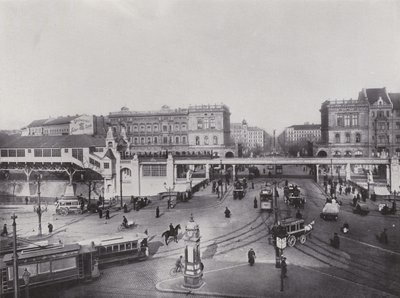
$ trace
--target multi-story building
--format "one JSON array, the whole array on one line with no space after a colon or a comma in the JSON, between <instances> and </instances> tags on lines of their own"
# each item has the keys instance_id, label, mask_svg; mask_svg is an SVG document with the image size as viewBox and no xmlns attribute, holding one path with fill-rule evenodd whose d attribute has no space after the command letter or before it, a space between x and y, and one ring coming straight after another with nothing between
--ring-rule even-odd
<instances>
[{"instance_id":1,"label":"multi-story building","mask_svg":"<svg viewBox=\"0 0 400 298\"><path fill-rule=\"evenodd\" d=\"M319 142L321 138L321 125L319 124L310 124L306 123L302 125L293 125L285 129L285 143L289 144L300 143L309 141L314 142Z\"/></svg>"},{"instance_id":2,"label":"multi-story building","mask_svg":"<svg viewBox=\"0 0 400 298\"><path fill-rule=\"evenodd\" d=\"M257 127L248 126L247 120L244 120L240 123L231 123L231 136L233 140L236 145L242 144L242 146L249 149L258 148L265 150L267 145L267 141L269 140L268 135L265 130Z\"/></svg>"},{"instance_id":3,"label":"multi-story building","mask_svg":"<svg viewBox=\"0 0 400 298\"><path fill-rule=\"evenodd\" d=\"M312 124L306 123L301 125L293 125L284 129L284 130L278 137L278 143L283 150L288 154L295 155L312 155L313 147L316 143L320 142L321 138L321 124Z\"/></svg>"},{"instance_id":4,"label":"multi-story building","mask_svg":"<svg viewBox=\"0 0 400 298\"><path fill-rule=\"evenodd\" d=\"M396 142L398 132L396 124L398 121L400 129L400 121L399 102L399 94L388 94L385 88L374 88L372 89L363 89L359 94L358 99L325 101L321 107L321 143L317 151L317 155L322 156L330 156L337 157L342 156L349 157L353 156L357 157L366 156L386 156L395 154L400 151L400 133L399 136L399 143Z\"/></svg>"},{"instance_id":5,"label":"multi-story building","mask_svg":"<svg viewBox=\"0 0 400 298\"><path fill-rule=\"evenodd\" d=\"M22 136L43 136L78 135L99 135L97 134L105 135L107 131L106 128L106 120L102 117L93 116L87 115L78 115L74 116L64 116L56 118L52 118L36 120L32 122L26 127L22 128Z\"/></svg>"},{"instance_id":6,"label":"multi-story building","mask_svg":"<svg viewBox=\"0 0 400 298\"><path fill-rule=\"evenodd\" d=\"M230 115L229 108L224 105L200 105L187 108L172 109L167 106L163 106L161 110L155 111L136 112L129 110L126 106L117 112L111 112L108 117L113 128L114 134L118 135L123 141L124 151L141 155L148 154L162 154L168 152L176 154L187 154L200 153L217 154L220 156L234 154L229 146L230 122Z\"/></svg>"}]
</instances>

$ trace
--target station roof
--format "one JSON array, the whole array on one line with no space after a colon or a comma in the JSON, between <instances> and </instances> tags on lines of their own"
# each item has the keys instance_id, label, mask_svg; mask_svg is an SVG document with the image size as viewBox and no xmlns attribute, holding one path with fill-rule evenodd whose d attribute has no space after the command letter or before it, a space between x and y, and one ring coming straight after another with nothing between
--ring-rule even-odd
<instances>
[{"instance_id":1,"label":"station roof","mask_svg":"<svg viewBox=\"0 0 400 298\"><path fill-rule=\"evenodd\" d=\"M0 148L87 148L92 146L99 147L105 147L105 138L102 136L78 135L67 135L63 136L21 136L9 138L0 138Z\"/></svg>"}]
</instances>

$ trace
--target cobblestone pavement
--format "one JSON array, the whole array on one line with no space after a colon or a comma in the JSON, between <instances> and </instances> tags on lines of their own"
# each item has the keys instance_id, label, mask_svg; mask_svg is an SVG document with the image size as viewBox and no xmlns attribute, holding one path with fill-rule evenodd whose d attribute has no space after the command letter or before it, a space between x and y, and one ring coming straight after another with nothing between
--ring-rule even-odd
<instances>
[{"instance_id":1,"label":"cobblestone pavement","mask_svg":"<svg viewBox=\"0 0 400 298\"><path fill-rule=\"evenodd\" d=\"M253 208L253 201L265 183L265 179L258 179L255 184L255 189L249 189L244 200L233 200L230 187L226 196L220 200L211 191L211 185L195 194L190 203L180 203L172 210L161 209L161 218L155 219L155 205L136 212L127 213L127 218L134 220L137 225L132 231L128 230L123 233L148 230L151 256L147 261L113 266L101 270L102 274L99 280L84 284L72 286L53 293L49 291L49 297L177 297L185 295L191 297L194 293L186 294L158 292L154 286L171 278L169 272L178 257L183 254L184 247L182 230L178 237L179 243L171 242L166 245L161 237L162 232L168 229L169 223L180 224L184 228L192 212L200 227L202 260L205 265L205 278L209 272L243 264L247 262L247 252L250 247L256 251L257 257L256 263L269 266L275 262L275 252L269 240L268 228L274 222L273 215ZM302 179L289 179L294 183L299 184L307 198L306 208L302 211L306 223L316 220L315 229L305 244L286 249L284 253L288 260L288 266L293 266L297 275L292 277L301 280L308 277L306 269L317 274L314 279L321 283L314 286L314 290L323 289L312 296L333 296L323 292L324 286L332 283L332 279L346 281L347 285L340 282L341 287L348 287L357 298L368 289L377 296L388 297L392 294L400 295L399 255L394 244L384 247L375 241L374 234L382 228L382 224L389 225L398 224L398 219L379 216L363 217L356 216L344 207L337 222L326 222L318 217L326 200L321 190L315 183ZM122 220L122 212L112 212L110 220L101 219L95 214L85 216L67 216L57 228L68 229L53 236L53 241L60 238L67 242L71 242L104 234L117 234L117 228ZM263 285L266 281L257 270L248 271L230 271L245 280L252 279L248 284L249 296L259 295L260 291L253 283ZM329 246L329 238L345 221L349 222L352 231L349 235L341 236L341 250L336 250ZM283 190L279 188L281 217L294 216L295 210L285 205L282 200ZM232 211L232 217L228 219L224 217L225 205ZM303 290L300 284L292 283L293 293ZM218 276L229 279L229 271L219 271ZM398 230L394 229L390 231L394 243L398 241L394 234ZM235 283L242 291L241 282ZM269 275L270 268L264 272ZM366 226L368 231L363 231Z\"/></svg>"}]
</instances>

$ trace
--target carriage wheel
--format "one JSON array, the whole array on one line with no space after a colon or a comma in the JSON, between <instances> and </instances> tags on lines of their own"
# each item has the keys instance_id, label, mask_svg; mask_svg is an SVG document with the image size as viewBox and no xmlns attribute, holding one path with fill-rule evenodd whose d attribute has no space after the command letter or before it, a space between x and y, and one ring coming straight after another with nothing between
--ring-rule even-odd
<instances>
[{"instance_id":1,"label":"carriage wheel","mask_svg":"<svg viewBox=\"0 0 400 298\"><path fill-rule=\"evenodd\" d=\"M81 209L77 209L77 213L76 211L77 214L82 214L83 213Z\"/></svg>"},{"instance_id":2,"label":"carriage wheel","mask_svg":"<svg viewBox=\"0 0 400 298\"><path fill-rule=\"evenodd\" d=\"M61 208L59 212L61 216L62 214L63 216L68 215L68 209L66 208Z\"/></svg>"},{"instance_id":3,"label":"carriage wheel","mask_svg":"<svg viewBox=\"0 0 400 298\"><path fill-rule=\"evenodd\" d=\"M299 241L302 245L303 244L306 242L306 237L304 234L299 237Z\"/></svg>"},{"instance_id":4,"label":"carriage wheel","mask_svg":"<svg viewBox=\"0 0 400 298\"><path fill-rule=\"evenodd\" d=\"M296 237L294 235L290 235L287 240L287 243L289 247L293 247L296 243Z\"/></svg>"}]
</instances>

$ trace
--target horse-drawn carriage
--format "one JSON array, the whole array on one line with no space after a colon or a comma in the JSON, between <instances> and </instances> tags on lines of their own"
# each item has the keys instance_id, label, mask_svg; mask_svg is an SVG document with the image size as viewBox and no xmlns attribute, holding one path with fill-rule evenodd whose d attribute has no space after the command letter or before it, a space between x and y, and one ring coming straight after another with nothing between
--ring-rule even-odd
<instances>
[{"instance_id":1,"label":"horse-drawn carriage","mask_svg":"<svg viewBox=\"0 0 400 298\"><path fill-rule=\"evenodd\" d=\"M369 212L369 208L367 204L362 202L360 202L358 201L353 209L353 213L363 215L367 215Z\"/></svg>"},{"instance_id":2,"label":"horse-drawn carriage","mask_svg":"<svg viewBox=\"0 0 400 298\"><path fill-rule=\"evenodd\" d=\"M298 195L297 195L292 194L286 197L285 198L285 203L290 206L294 206L296 208L301 208L303 209L306 202L306 200L305 198Z\"/></svg>"},{"instance_id":3,"label":"horse-drawn carriage","mask_svg":"<svg viewBox=\"0 0 400 298\"><path fill-rule=\"evenodd\" d=\"M321 213L320 212L320 217L325 220L335 220L335 222L338 218L338 217L340 206L336 201L332 201L331 203L326 203Z\"/></svg>"},{"instance_id":4,"label":"horse-drawn carriage","mask_svg":"<svg viewBox=\"0 0 400 298\"><path fill-rule=\"evenodd\" d=\"M311 234L312 229L315 222L313 220L310 224L306 225L304 223L304 219L302 219L289 218L281 221L281 226L285 228L286 229L287 237L287 246L292 247L296 244L297 240L303 245L306 241L307 237Z\"/></svg>"}]
</instances>

